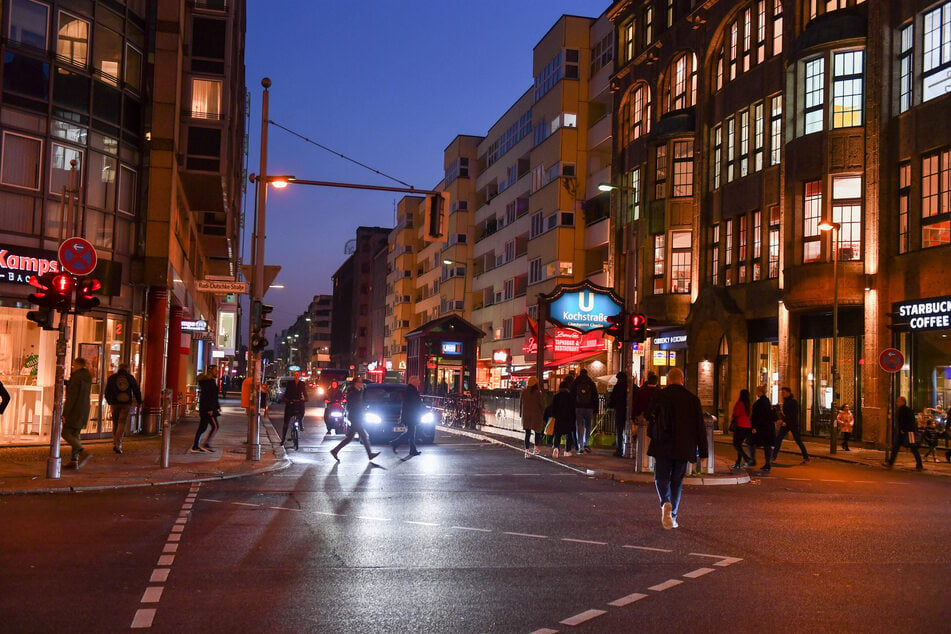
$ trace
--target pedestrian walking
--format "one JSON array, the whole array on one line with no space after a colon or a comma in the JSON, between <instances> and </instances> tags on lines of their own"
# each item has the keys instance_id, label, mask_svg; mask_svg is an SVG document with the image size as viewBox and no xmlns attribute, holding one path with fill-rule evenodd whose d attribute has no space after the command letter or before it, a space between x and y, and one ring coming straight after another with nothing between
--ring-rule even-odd
<instances>
[{"instance_id":1,"label":"pedestrian walking","mask_svg":"<svg viewBox=\"0 0 951 634\"><path fill-rule=\"evenodd\" d=\"M540 443L540 435L543 431L545 422L544 413L545 408L544 395L538 385L536 377L529 378L527 387L521 392L520 403L520 412L522 423L522 427L525 433L524 439L525 459L537 453L537 447ZM533 431L535 441L534 445L530 443Z\"/></svg>"},{"instance_id":2,"label":"pedestrian walking","mask_svg":"<svg viewBox=\"0 0 951 634\"><path fill-rule=\"evenodd\" d=\"M579 375L571 385L571 392L575 402L576 428L576 439L578 453L591 451L589 447L590 437L594 417L598 412L598 393L597 388L586 369L581 369Z\"/></svg>"},{"instance_id":3,"label":"pedestrian walking","mask_svg":"<svg viewBox=\"0 0 951 634\"><path fill-rule=\"evenodd\" d=\"M753 438L750 456L754 466L756 462L755 453L755 447L759 446L764 449L764 466L762 470L767 473L771 472L772 453L776 435L776 424L778 417L766 393L766 385L759 385L756 389L757 398L752 407L752 413L750 418Z\"/></svg>"},{"instance_id":4,"label":"pedestrian walking","mask_svg":"<svg viewBox=\"0 0 951 634\"><path fill-rule=\"evenodd\" d=\"M353 440L354 436L358 435L361 443L364 447L370 461L378 456L380 452L373 452L368 435L364 426L364 416L365 412L364 399L364 386L362 377L356 376L346 394L346 413L349 424L346 436L330 452L333 458L339 462L338 452Z\"/></svg>"},{"instance_id":5,"label":"pedestrian walking","mask_svg":"<svg viewBox=\"0 0 951 634\"><path fill-rule=\"evenodd\" d=\"M924 471L916 437L917 425L914 412L907 404L905 397L899 396L896 400L897 408L895 418L897 431L890 454L883 465L887 468L892 468L900 448L905 447L909 449L916 461L916 471Z\"/></svg>"},{"instance_id":6,"label":"pedestrian walking","mask_svg":"<svg viewBox=\"0 0 951 634\"><path fill-rule=\"evenodd\" d=\"M615 385L609 396L608 403L608 407L614 410L615 426L616 448L614 454L617 457L623 457L623 449L624 435L627 425L627 401L628 385L626 373L622 371L617 373Z\"/></svg>"},{"instance_id":7,"label":"pedestrian walking","mask_svg":"<svg viewBox=\"0 0 951 634\"><path fill-rule=\"evenodd\" d=\"M569 457L576 445L575 437L576 431L576 411L574 399L570 389L570 385L566 380L560 384L558 392L554 395L550 408L550 416L555 419L554 426L552 459L557 459L562 436L565 436L565 447L564 456Z\"/></svg>"},{"instance_id":8,"label":"pedestrian walking","mask_svg":"<svg viewBox=\"0 0 951 634\"><path fill-rule=\"evenodd\" d=\"M791 434L794 440L800 449L802 457L802 464L808 464L810 459L806 448L802 442L800 434L800 409L798 401L794 397L792 391L789 387L781 387L781 393L783 398L782 409L782 422L776 440L772 456L773 462L777 459L781 446L783 440L787 434Z\"/></svg>"},{"instance_id":9,"label":"pedestrian walking","mask_svg":"<svg viewBox=\"0 0 951 634\"><path fill-rule=\"evenodd\" d=\"M653 372L649 372L647 376L646 383L640 387L634 395L632 401L631 419L636 421L646 413L656 395L660 390L658 383L658 378L657 374ZM645 421L639 421L638 424L645 424Z\"/></svg>"},{"instance_id":10,"label":"pedestrian walking","mask_svg":"<svg viewBox=\"0 0 951 634\"><path fill-rule=\"evenodd\" d=\"M142 397L139 385L135 378L128 371L128 364L120 363L115 373L108 377L104 392L104 397L110 408L111 419L113 424L113 449L115 453L122 454L122 441L131 411L132 407L142 403Z\"/></svg>"},{"instance_id":11,"label":"pedestrian walking","mask_svg":"<svg viewBox=\"0 0 951 634\"><path fill-rule=\"evenodd\" d=\"M79 469L87 463L92 454L83 448L80 437L82 429L86 426L90 412L90 398L92 383L92 376L87 367L86 359L78 357L72 361L70 378L67 383L65 403L63 409L63 420L62 437L70 446L72 450L71 459L72 468Z\"/></svg>"},{"instance_id":12,"label":"pedestrian walking","mask_svg":"<svg viewBox=\"0 0 951 634\"><path fill-rule=\"evenodd\" d=\"M751 447L752 443L751 439L752 431L750 416L752 412L752 407L749 391L745 388L740 390L739 397L733 408L731 426L733 433L733 445L737 453L737 459L732 469L737 470L742 468L756 466L753 458L744 451L744 445Z\"/></svg>"},{"instance_id":13,"label":"pedestrian walking","mask_svg":"<svg viewBox=\"0 0 951 634\"><path fill-rule=\"evenodd\" d=\"M391 447L394 453L404 442L408 442L410 448L409 457L420 455L416 445L416 429L420 419L423 406L419 391L420 380L418 376L411 376L408 381L408 387L404 394L401 415L401 423L407 430L391 442Z\"/></svg>"},{"instance_id":14,"label":"pedestrian walking","mask_svg":"<svg viewBox=\"0 0 951 634\"><path fill-rule=\"evenodd\" d=\"M199 424L190 453L209 453L214 451L211 442L219 427L218 420L220 413L219 391L217 378L218 370L217 366L209 365L205 372L198 376L199 400ZM205 431L210 428L209 434L202 445L201 439Z\"/></svg>"},{"instance_id":15,"label":"pedestrian walking","mask_svg":"<svg viewBox=\"0 0 951 634\"><path fill-rule=\"evenodd\" d=\"M295 371L292 376L292 380L288 381L284 384L284 409L283 424L281 436L281 444L284 444L291 422L295 417L299 417L299 427L302 432L304 429L304 420L308 398L308 394L305 383L301 379L301 371Z\"/></svg>"},{"instance_id":16,"label":"pedestrian walking","mask_svg":"<svg viewBox=\"0 0 951 634\"><path fill-rule=\"evenodd\" d=\"M683 481L689 463L695 463L700 455L707 455L708 449L702 407L698 397L685 388L683 371L675 367L670 369L667 376L668 384L657 396L647 414L650 422L648 432L650 439L647 453L655 459L654 477L655 487L660 501L662 526L666 529L677 528Z\"/></svg>"},{"instance_id":17,"label":"pedestrian walking","mask_svg":"<svg viewBox=\"0 0 951 634\"><path fill-rule=\"evenodd\" d=\"M2 381L0 381L0 415L2 415L7 407L11 399L10 395L3 385Z\"/></svg>"},{"instance_id":18,"label":"pedestrian walking","mask_svg":"<svg viewBox=\"0 0 951 634\"><path fill-rule=\"evenodd\" d=\"M837 416L836 422L839 432L842 436L842 449L845 451L850 451L848 443L851 438L854 422L854 417L847 403L841 406Z\"/></svg>"}]
</instances>

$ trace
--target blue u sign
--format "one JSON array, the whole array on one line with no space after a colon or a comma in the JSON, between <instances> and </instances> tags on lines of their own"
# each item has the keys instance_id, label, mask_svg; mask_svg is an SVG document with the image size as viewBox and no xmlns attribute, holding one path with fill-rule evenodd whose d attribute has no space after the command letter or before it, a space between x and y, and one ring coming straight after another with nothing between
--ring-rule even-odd
<instances>
[{"instance_id":1,"label":"blue u sign","mask_svg":"<svg viewBox=\"0 0 951 634\"><path fill-rule=\"evenodd\" d=\"M608 317L614 316L622 311L622 305L608 294L589 289L583 289L579 291L566 293L551 302L549 310L549 319L561 326L587 332L609 326Z\"/></svg>"}]
</instances>

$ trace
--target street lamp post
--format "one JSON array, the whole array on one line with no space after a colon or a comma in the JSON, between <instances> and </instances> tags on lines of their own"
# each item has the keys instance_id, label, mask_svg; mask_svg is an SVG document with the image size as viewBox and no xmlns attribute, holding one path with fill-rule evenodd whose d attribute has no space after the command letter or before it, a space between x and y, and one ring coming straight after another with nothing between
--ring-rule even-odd
<instances>
[{"instance_id":1,"label":"street lamp post","mask_svg":"<svg viewBox=\"0 0 951 634\"><path fill-rule=\"evenodd\" d=\"M832 385L833 392L830 410L830 455L837 452L836 408L838 404L838 305L838 263L839 237L841 227L840 223L824 221L818 225L821 231L832 231L833 271L833 329L831 363Z\"/></svg>"}]
</instances>

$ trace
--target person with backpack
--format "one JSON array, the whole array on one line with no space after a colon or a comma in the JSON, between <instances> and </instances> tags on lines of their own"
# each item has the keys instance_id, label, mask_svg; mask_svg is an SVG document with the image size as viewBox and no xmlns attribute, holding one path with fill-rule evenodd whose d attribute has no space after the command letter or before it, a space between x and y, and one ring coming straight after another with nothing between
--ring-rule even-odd
<instances>
[{"instance_id":1,"label":"person with backpack","mask_svg":"<svg viewBox=\"0 0 951 634\"><path fill-rule=\"evenodd\" d=\"M572 384L570 389L575 401L575 416L577 451L579 453L592 451L588 447L594 416L598 410L598 392L593 380L589 377L586 369L581 369L579 375Z\"/></svg>"},{"instance_id":2,"label":"person with backpack","mask_svg":"<svg viewBox=\"0 0 951 634\"><path fill-rule=\"evenodd\" d=\"M105 400L110 407L113 426L113 449L115 453L122 454L122 441L133 405L138 405L143 402L139 385L135 378L129 373L127 364L120 363L116 372L108 377L104 392Z\"/></svg>"},{"instance_id":3,"label":"person with backpack","mask_svg":"<svg viewBox=\"0 0 951 634\"><path fill-rule=\"evenodd\" d=\"M649 422L648 433L650 440L647 453L655 459L654 480L662 511L661 520L664 529L676 528L683 482L688 463L695 463L700 455L708 455L707 438L700 399L685 388L683 371L675 367L667 373L668 385L657 394L646 415Z\"/></svg>"},{"instance_id":4,"label":"person with backpack","mask_svg":"<svg viewBox=\"0 0 951 634\"><path fill-rule=\"evenodd\" d=\"M757 398L752 407L752 413L750 417L753 435L753 442L750 453L750 459L755 465L755 446L763 447L765 456L765 465L761 471L768 473L771 471L772 451L776 435L776 424L778 416L769 399L766 395L766 386L761 384L756 387Z\"/></svg>"}]
</instances>

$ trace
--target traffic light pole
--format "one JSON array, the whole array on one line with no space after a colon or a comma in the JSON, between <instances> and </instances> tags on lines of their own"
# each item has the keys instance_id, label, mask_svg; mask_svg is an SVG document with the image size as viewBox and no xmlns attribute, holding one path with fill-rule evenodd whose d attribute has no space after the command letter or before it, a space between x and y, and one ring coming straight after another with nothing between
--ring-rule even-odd
<instances>
[{"instance_id":1,"label":"traffic light pole","mask_svg":"<svg viewBox=\"0 0 951 634\"><path fill-rule=\"evenodd\" d=\"M54 405L52 417L50 451L47 467L47 478L56 479L60 478L61 472L60 440L63 424L62 418L63 408L63 390L65 374L65 360L67 348L66 326L67 322L67 311L60 312L59 334L56 345L56 364L54 388Z\"/></svg>"}]
</instances>

